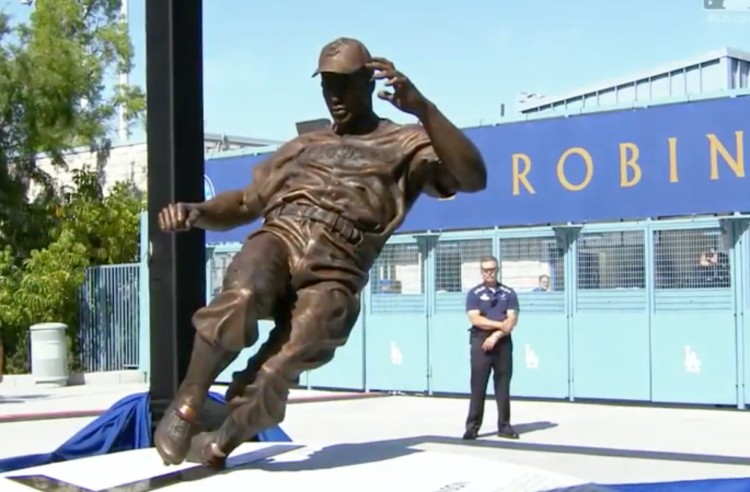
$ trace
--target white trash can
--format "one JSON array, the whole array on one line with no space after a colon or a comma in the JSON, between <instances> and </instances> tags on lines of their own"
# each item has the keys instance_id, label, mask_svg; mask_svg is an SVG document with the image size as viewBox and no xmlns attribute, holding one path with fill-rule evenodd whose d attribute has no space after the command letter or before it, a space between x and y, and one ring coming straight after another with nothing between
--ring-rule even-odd
<instances>
[{"instance_id":1,"label":"white trash can","mask_svg":"<svg viewBox=\"0 0 750 492\"><path fill-rule=\"evenodd\" d=\"M68 354L66 336L67 326L62 323L52 322L35 324L30 327L31 337L31 365L32 375L37 385L60 387L67 386L68 378Z\"/></svg>"}]
</instances>

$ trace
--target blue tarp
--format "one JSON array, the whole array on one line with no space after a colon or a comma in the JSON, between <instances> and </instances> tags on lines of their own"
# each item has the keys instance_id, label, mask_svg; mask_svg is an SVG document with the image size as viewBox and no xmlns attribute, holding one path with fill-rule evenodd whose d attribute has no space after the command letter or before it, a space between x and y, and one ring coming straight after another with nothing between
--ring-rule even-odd
<instances>
[{"instance_id":1,"label":"blue tarp","mask_svg":"<svg viewBox=\"0 0 750 492\"><path fill-rule=\"evenodd\" d=\"M104 413L51 453L36 454L16 457L0 460L0 472L5 472L70 460L116 452L152 447L150 397L148 393L130 395L120 400ZM289 437L280 427L275 427L258 434L258 440L264 442L291 442ZM221 395L211 392L209 398L221 404L226 403Z\"/></svg>"}]
</instances>

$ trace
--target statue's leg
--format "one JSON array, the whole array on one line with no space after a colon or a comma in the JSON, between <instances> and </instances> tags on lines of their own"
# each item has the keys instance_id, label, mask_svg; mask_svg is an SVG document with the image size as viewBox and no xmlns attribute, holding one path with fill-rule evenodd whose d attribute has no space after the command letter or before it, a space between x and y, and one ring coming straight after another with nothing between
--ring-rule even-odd
<instances>
[{"instance_id":1,"label":"statue's leg","mask_svg":"<svg viewBox=\"0 0 750 492\"><path fill-rule=\"evenodd\" d=\"M331 361L336 350L345 344L359 315L360 307L358 295L339 282L329 281L309 285L299 290L297 300L292 312L291 331L289 338L278 353L270 357L261 367L252 383L247 386L242 394L235 397L229 404L231 413L217 432L200 434L194 438L188 460L218 466L222 464L223 458L239 445L262 431L283 421L290 389L301 374L305 371L318 368Z\"/></svg>"},{"instance_id":2,"label":"statue's leg","mask_svg":"<svg viewBox=\"0 0 750 492\"><path fill-rule=\"evenodd\" d=\"M185 459L199 413L207 397L208 390L218 375L237 355L242 349L253 345L258 340L258 320L271 318L277 304L287 296L289 288L289 266L287 249L282 241L272 234L261 233L251 237L234 257L227 270L221 292L206 306L196 311L192 319L196 332L190 361L186 375L172 404L165 413L155 432L154 443L163 460L169 464L178 464Z\"/></svg>"},{"instance_id":3,"label":"statue's leg","mask_svg":"<svg viewBox=\"0 0 750 492\"><path fill-rule=\"evenodd\" d=\"M292 306L290 305L279 308L279 312L275 319L275 326L270 332L267 340L262 344L257 352L248 360L245 368L232 374L232 380L225 393L225 399L228 403L235 397L243 395L246 387L254 381L257 373L265 362L280 351L284 344L288 341L291 329L291 318L290 318Z\"/></svg>"}]
</instances>

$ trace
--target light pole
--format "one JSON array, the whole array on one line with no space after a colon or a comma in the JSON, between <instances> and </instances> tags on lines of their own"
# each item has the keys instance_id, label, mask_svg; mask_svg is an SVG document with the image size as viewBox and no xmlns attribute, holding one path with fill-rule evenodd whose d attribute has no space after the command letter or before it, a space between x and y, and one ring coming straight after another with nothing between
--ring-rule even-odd
<instances>
[{"instance_id":1,"label":"light pole","mask_svg":"<svg viewBox=\"0 0 750 492\"><path fill-rule=\"evenodd\" d=\"M118 138L121 143L129 139L129 129L127 124L125 107L122 104L119 108L118 117ZM121 0L121 15L127 27L125 27L129 30L128 0ZM121 86L126 86L129 82L129 73L125 70L119 74L119 82ZM21 0L24 1L32 1L30 0Z\"/></svg>"}]
</instances>

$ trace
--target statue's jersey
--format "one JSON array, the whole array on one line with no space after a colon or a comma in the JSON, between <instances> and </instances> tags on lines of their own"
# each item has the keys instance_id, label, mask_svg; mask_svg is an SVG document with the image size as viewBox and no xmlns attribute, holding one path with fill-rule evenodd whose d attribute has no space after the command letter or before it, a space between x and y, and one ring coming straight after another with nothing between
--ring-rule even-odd
<instances>
[{"instance_id":1,"label":"statue's jersey","mask_svg":"<svg viewBox=\"0 0 750 492\"><path fill-rule=\"evenodd\" d=\"M264 184L260 189L266 204L266 212L286 203L308 204L333 212L348 220L365 233L386 238L397 229L420 194L425 193L435 197L448 197L456 193L456 182L439 161L424 128L418 125L400 125L381 118L378 128L371 134L339 136L330 129L302 135L280 148L276 155L264 164L259 176Z\"/></svg>"}]
</instances>

